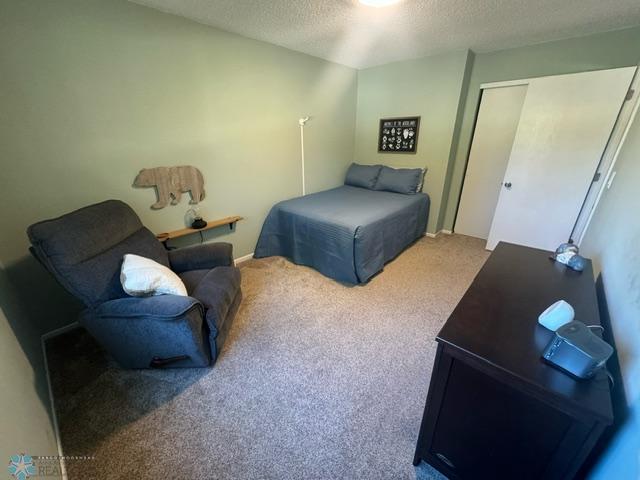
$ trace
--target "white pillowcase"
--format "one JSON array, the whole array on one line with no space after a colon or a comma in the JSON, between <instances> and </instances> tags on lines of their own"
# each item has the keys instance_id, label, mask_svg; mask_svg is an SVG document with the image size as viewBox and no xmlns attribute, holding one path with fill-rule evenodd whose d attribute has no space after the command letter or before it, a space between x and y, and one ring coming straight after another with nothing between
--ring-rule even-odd
<instances>
[{"instance_id":1,"label":"white pillowcase","mask_svg":"<svg viewBox=\"0 0 640 480\"><path fill-rule=\"evenodd\" d=\"M122 286L125 292L132 296L141 297L168 294L184 296L188 295L185 285L179 277L170 269L150 259L132 254L126 254L123 260L120 277Z\"/></svg>"}]
</instances>

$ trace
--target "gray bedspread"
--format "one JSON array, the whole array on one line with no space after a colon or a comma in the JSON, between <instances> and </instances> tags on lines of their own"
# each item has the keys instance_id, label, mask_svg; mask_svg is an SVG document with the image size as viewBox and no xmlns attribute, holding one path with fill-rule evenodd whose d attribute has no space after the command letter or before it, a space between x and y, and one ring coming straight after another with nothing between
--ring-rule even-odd
<instances>
[{"instance_id":1,"label":"gray bedspread","mask_svg":"<svg viewBox=\"0 0 640 480\"><path fill-rule=\"evenodd\" d=\"M265 221L253 256L260 258L277 255L286 257L298 264L310 266L327 276L348 283L363 283L383 269L384 264L392 259L410 244L425 233L430 202L428 195L421 193L411 195L371 190L346 185L337 188L281 202L273 206Z\"/></svg>"}]
</instances>

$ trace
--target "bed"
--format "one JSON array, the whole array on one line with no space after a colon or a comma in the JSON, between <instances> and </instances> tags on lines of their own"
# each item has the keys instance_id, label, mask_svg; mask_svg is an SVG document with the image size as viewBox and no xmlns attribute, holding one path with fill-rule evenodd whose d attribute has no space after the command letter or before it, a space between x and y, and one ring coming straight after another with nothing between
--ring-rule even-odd
<instances>
[{"instance_id":1,"label":"bed","mask_svg":"<svg viewBox=\"0 0 640 480\"><path fill-rule=\"evenodd\" d=\"M430 202L428 195L421 193L407 194L376 190L350 185L344 185L340 187L281 202L272 208L265 221L254 253L254 257L284 256L299 264L312 267L330 278L352 284L365 283L374 275L382 270L384 265L425 233Z\"/></svg>"}]
</instances>

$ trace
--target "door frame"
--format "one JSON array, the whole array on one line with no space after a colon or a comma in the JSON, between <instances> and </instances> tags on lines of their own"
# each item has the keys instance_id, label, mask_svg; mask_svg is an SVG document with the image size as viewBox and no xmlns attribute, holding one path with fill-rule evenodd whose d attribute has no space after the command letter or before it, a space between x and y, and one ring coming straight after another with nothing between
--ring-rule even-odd
<instances>
[{"instance_id":1,"label":"door frame","mask_svg":"<svg viewBox=\"0 0 640 480\"><path fill-rule=\"evenodd\" d=\"M595 175L570 236L570 240L580 246L602 196L605 190L611 187L616 173L615 166L620 152L640 106L640 63L636 70L629 89L632 95L627 97L622 106L603 154L596 170Z\"/></svg>"}]
</instances>

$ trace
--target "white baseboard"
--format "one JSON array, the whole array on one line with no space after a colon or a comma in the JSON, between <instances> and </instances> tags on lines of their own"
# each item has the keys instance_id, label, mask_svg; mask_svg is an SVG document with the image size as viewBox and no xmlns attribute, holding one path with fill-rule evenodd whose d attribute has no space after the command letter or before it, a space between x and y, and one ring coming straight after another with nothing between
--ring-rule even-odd
<instances>
[{"instance_id":1,"label":"white baseboard","mask_svg":"<svg viewBox=\"0 0 640 480\"><path fill-rule=\"evenodd\" d=\"M65 461L62 446L60 433L52 387L47 357L46 346L46 341L54 337L79 327L78 321L46 333L41 336L41 346L43 357L45 373L47 384L55 439L56 440L58 456L59 456L61 479L64 480L68 480Z\"/></svg>"},{"instance_id":2,"label":"white baseboard","mask_svg":"<svg viewBox=\"0 0 640 480\"><path fill-rule=\"evenodd\" d=\"M439 236L441 234L448 235L452 235L453 233L452 231L442 229L444 230L439 230L438 232L434 233L427 232L425 235L430 238L435 238Z\"/></svg>"},{"instance_id":3,"label":"white baseboard","mask_svg":"<svg viewBox=\"0 0 640 480\"><path fill-rule=\"evenodd\" d=\"M252 259L254 257L254 253L252 251L252 253L245 255L236 259L235 260L234 262L236 266L247 261Z\"/></svg>"}]
</instances>

